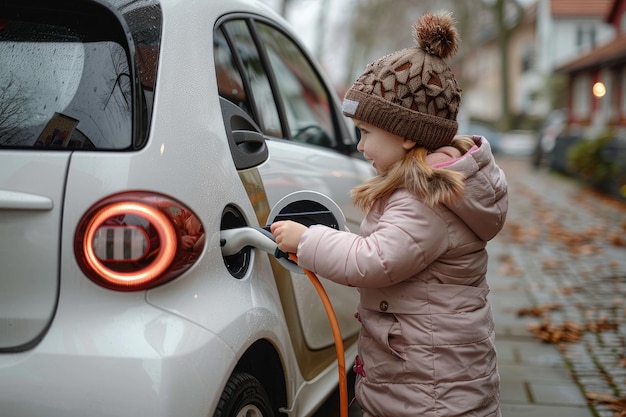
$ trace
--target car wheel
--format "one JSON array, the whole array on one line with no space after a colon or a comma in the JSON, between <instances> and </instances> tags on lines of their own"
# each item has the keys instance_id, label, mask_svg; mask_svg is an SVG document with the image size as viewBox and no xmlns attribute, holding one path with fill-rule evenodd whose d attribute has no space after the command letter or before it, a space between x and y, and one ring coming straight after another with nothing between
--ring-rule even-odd
<instances>
[{"instance_id":1,"label":"car wheel","mask_svg":"<svg viewBox=\"0 0 626 417\"><path fill-rule=\"evenodd\" d=\"M269 398L263 387L257 379L251 375L246 373L233 373L229 379L219 401L214 417L272 417L274 416Z\"/></svg>"}]
</instances>

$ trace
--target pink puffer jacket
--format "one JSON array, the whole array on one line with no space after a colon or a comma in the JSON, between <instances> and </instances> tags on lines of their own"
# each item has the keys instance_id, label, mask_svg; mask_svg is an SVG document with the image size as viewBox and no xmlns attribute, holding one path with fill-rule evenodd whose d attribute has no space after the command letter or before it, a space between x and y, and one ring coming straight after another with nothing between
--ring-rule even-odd
<instances>
[{"instance_id":1,"label":"pink puffer jacket","mask_svg":"<svg viewBox=\"0 0 626 417\"><path fill-rule=\"evenodd\" d=\"M361 236L321 226L311 226L302 237L297 254L301 266L335 282L360 288L359 314L362 324L359 346L359 368L356 386L357 399L366 417L408 417L499 416L499 380L494 342L494 323L487 297L489 290L486 280L487 260L486 243L502 229L508 206L507 187L504 174L495 163L488 143L484 138L474 137L477 147L446 168L463 172L466 176L465 199L453 205L430 208L404 190L397 191L386 201L377 203L367 214L361 225Z\"/></svg>"}]
</instances>

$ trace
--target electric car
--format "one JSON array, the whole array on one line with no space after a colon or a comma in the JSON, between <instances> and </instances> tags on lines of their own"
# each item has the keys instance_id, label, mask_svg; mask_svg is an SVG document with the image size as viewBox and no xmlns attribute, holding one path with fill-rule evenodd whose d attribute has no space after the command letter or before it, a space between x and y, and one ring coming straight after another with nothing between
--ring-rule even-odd
<instances>
[{"instance_id":1,"label":"electric car","mask_svg":"<svg viewBox=\"0 0 626 417\"><path fill-rule=\"evenodd\" d=\"M349 189L373 175L371 166L356 155L356 135L326 77L286 23L263 4L247 0L0 0L0 413L1 417L140 416L289 416L311 416L337 387L337 354L326 312L307 276L281 262L276 255L245 241L235 253L223 253L224 230L251 228L261 230L275 219L272 211L296 191L307 190L329 197L341 210L347 228L356 232L362 216L350 203ZM322 280L339 320L348 366L355 357L359 323L353 318L358 298L355 290ZM314 200L295 201L278 212L283 219L303 215L321 223L329 207Z\"/></svg>"}]
</instances>

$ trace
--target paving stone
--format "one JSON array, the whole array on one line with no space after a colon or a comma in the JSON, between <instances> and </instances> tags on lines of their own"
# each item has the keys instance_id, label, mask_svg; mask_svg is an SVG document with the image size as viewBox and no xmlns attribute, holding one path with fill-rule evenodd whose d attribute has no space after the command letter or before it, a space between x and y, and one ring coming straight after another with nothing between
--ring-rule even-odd
<instances>
[{"instance_id":1,"label":"paving stone","mask_svg":"<svg viewBox=\"0 0 626 417\"><path fill-rule=\"evenodd\" d=\"M512 404L527 404L531 402L531 398L528 394L528 388L526 382L502 381L500 387L500 399L501 403Z\"/></svg>"},{"instance_id":2,"label":"paving stone","mask_svg":"<svg viewBox=\"0 0 626 417\"><path fill-rule=\"evenodd\" d=\"M525 365L503 363L500 360L498 367L501 375L505 375L507 381L518 382L524 381L547 382L555 382L570 381L572 380L571 375L566 367L533 367Z\"/></svg>"},{"instance_id":3,"label":"paving stone","mask_svg":"<svg viewBox=\"0 0 626 417\"><path fill-rule=\"evenodd\" d=\"M583 396L578 386L573 383L569 384L561 383L557 384L535 383L529 383L529 387L532 397L536 403L547 405L579 405L583 406L587 404L587 400Z\"/></svg>"},{"instance_id":4,"label":"paving stone","mask_svg":"<svg viewBox=\"0 0 626 417\"><path fill-rule=\"evenodd\" d=\"M592 415L586 406L572 406L568 407L558 406L541 406L533 405L511 404L503 404L501 408L503 417L589 417Z\"/></svg>"}]
</instances>

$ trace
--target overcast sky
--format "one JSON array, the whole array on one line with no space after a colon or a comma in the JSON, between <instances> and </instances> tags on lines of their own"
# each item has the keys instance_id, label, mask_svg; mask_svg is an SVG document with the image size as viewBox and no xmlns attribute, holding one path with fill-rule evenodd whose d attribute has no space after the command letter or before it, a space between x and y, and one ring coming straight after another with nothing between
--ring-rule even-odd
<instances>
[{"instance_id":1,"label":"overcast sky","mask_svg":"<svg viewBox=\"0 0 626 417\"><path fill-rule=\"evenodd\" d=\"M357 0L294 0L288 10L286 18L295 29L297 35L307 48L316 56L333 83L339 85L344 81L345 75L344 67L337 63L341 61L340 57L345 56L344 52L348 45L347 41L342 41L341 29L347 19L345 17L352 2ZM317 31L320 17L320 9L326 2L325 13L325 39L321 39ZM260 0L275 10L279 12L283 0ZM325 47L319 42L328 42L332 39L332 48ZM342 33L348 34L347 30Z\"/></svg>"}]
</instances>

